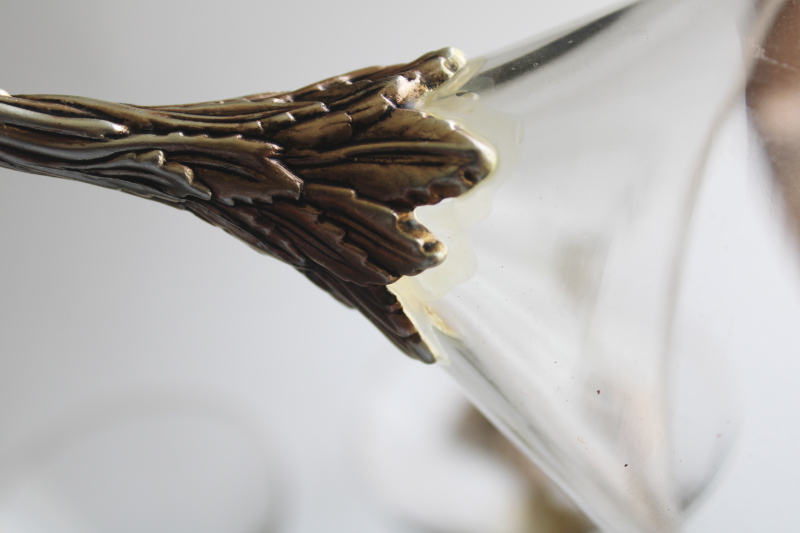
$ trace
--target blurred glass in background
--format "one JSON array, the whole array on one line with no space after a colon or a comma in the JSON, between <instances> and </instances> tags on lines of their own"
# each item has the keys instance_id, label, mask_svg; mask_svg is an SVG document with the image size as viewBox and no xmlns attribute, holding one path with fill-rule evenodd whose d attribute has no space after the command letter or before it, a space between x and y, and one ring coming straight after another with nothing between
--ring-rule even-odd
<instances>
[{"instance_id":1,"label":"blurred glass in background","mask_svg":"<svg viewBox=\"0 0 800 533\"><path fill-rule=\"evenodd\" d=\"M797 4L740 0L651 0L633 4L577 0L560 2L429 3L417 14L367 2L280 4L261 2L18 4L0 7L0 86L12 93L63 93L148 104L200 101L289 87L372 64L401 62L446 45L461 47L474 62L462 77L426 105L430 111L462 121L500 149L498 174L466 198L419 212L420 219L449 244L447 263L396 288L468 396L523 452L501 436L443 371L406 360L365 323L291 271L180 212L108 191L36 176L0 172L0 314L0 530L17 533L110 531L568 533L603 531L795 531L800 497L797 356L800 345L800 280L796 254L798 85Z\"/></svg>"}]
</instances>

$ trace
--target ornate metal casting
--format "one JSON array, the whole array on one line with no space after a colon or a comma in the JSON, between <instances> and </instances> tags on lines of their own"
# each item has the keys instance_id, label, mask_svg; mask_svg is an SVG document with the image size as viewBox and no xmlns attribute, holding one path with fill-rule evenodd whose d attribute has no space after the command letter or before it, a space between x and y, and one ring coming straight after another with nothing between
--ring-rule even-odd
<instances>
[{"instance_id":1,"label":"ornate metal casting","mask_svg":"<svg viewBox=\"0 0 800 533\"><path fill-rule=\"evenodd\" d=\"M387 286L402 276L414 275L443 261L446 247L415 219L413 209L465 193L492 170L493 151L457 125L414 109L415 104L453 76L465 61L458 51L444 48L404 65L368 68L331 78L292 92L258 94L241 98L197 104L149 107L110 103L89 98L43 95L0 96L0 166L37 174L66 178L120 190L189 211L262 252L287 262L346 305L357 308L406 354L429 363L435 358Z\"/></svg>"}]
</instances>

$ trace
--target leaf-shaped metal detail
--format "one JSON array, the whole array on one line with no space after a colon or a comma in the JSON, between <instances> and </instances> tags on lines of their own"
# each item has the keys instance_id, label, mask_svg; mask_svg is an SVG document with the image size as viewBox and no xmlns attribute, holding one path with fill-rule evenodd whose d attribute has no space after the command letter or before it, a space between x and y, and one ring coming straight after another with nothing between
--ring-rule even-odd
<instances>
[{"instance_id":1,"label":"leaf-shaped metal detail","mask_svg":"<svg viewBox=\"0 0 800 533\"><path fill-rule=\"evenodd\" d=\"M489 173L494 158L491 150L457 125L413 108L421 98L444 83L463 65L463 56L453 49L443 49L405 65L369 68L325 80L293 92L264 94L200 104L148 107L110 103L89 98L45 95L0 96L0 167L73 179L120 190L185 209L241 239L259 251L289 263L348 306L357 307L407 354L430 363L434 358L386 285L439 264L445 258L445 246L415 220L412 209L464 193Z\"/></svg>"}]
</instances>

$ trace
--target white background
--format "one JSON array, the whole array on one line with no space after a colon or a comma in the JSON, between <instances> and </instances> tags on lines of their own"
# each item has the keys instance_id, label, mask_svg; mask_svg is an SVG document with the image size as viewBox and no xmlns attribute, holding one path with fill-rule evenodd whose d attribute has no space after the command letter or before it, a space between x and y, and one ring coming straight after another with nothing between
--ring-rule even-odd
<instances>
[{"instance_id":1,"label":"white background","mask_svg":"<svg viewBox=\"0 0 800 533\"><path fill-rule=\"evenodd\" d=\"M357 312L346 309L287 266L257 254L235 239L183 212L126 195L78 183L0 170L0 530L19 531L254 531L265 516L281 520L285 532L411 533L423 529L398 519L358 474L365 407L381 402L382 386L390 376L414 374L424 386L447 386L430 378L437 370L404 358ZM460 48L470 57L494 51L615 3L607 0L452 2L161 2L142 0L135 2L1 2L0 7L0 87L13 94L36 93L76 94L114 101L156 105L211 100L270 90L287 90L368 65L405 62L446 45ZM749 325L734 332L751 354L763 347L759 331L772 342L791 327L752 308ZM719 494L728 499L693 527L709 532L727 509L743 509L754 500L744 483L725 484ZM767 277L771 267L753 260L749 265L761 280L744 292L768 308L781 294ZM799 481L781 476L780 466L766 462L793 493ZM780 426L769 425L784 448L797 440L780 440ZM774 502L760 492L759 509L769 509ZM787 391L794 372L788 371L778 380ZM752 389L771 391L770 378ZM780 363L760 376L781 374ZM788 516L790 498L777 502Z\"/></svg>"},{"instance_id":2,"label":"white background","mask_svg":"<svg viewBox=\"0 0 800 533\"><path fill-rule=\"evenodd\" d=\"M370 402L369 383L394 372L436 372L403 357L355 311L347 310L292 269L266 257L186 213L126 195L73 182L0 170L0 502L6 501L7 528L65 530L73 519L76 532L113 527L116 532L158 525L166 530L234 531L228 517L257 522L259 513L282 518L286 532L407 530L385 518L352 474L360 404ZM601 0L454 2L381 2L142 1L4 2L0 5L0 87L13 94L74 94L121 102L156 105L211 100L270 90L287 90L368 65L404 62L443 46L459 47L470 57L491 52L612 4ZM195 472L212 457L219 473ZM266 471L276 481L266 488L261 481ZM225 495L242 496L226 510ZM247 449L245 433L259 443ZM128 420L113 431L113 421ZM234 428L219 429L220 419Z\"/></svg>"}]
</instances>

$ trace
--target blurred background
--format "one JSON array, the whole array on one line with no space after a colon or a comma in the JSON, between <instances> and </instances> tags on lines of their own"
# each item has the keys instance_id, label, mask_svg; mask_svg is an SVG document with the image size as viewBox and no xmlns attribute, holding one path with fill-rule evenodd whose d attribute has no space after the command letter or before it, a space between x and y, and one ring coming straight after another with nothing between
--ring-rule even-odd
<instances>
[{"instance_id":1,"label":"blurred background","mask_svg":"<svg viewBox=\"0 0 800 533\"><path fill-rule=\"evenodd\" d=\"M487 427L472 442L459 433L483 427L448 376L404 357L356 312L344 308L289 267L262 256L191 215L127 195L76 183L0 170L0 530L6 532L321 532L516 531L529 522L531 489L517 463L485 455ZM0 87L11 93L75 94L113 101L153 105L205 101L271 90L287 90L368 65L407 62L430 50L454 45L471 57L496 50L614 4L600 0L391 3L387 2L142 1L4 2L0 7ZM585 531L586 525L567 511L558 531Z\"/></svg>"},{"instance_id":2,"label":"blurred background","mask_svg":"<svg viewBox=\"0 0 800 533\"><path fill-rule=\"evenodd\" d=\"M0 169L0 530L4 533L152 532L411 533L579 533L593 529L580 514L470 406L460 390L442 370L407 359L356 312L343 307L288 266L265 257L187 213L113 191ZM5 2L0 8L0 87L12 94L39 93L72 94L149 105L205 101L271 90L288 90L369 65L407 62L428 51L452 45L474 58L616 5L608 0L387 3L365 2L174 1ZM792 389L796 370L798 286L783 283L796 272L796 258L762 236L777 234L769 215L778 203L762 185L720 195L701 194L696 220L700 227L691 249L699 269L686 275L688 287L716 278L714 310L727 305L737 320L717 323L741 360L753 394L765 394L747 413L758 419L760 406L780 405L783 391ZM800 495L800 480L783 475L780 460L790 457L800 440L790 418L783 428L772 419L745 438L727 482L708 505L712 518L697 522L693 531L714 531L715 520L742 501L741 509L761 497L760 510L792 506ZM782 499L749 490L740 471L767 466ZM773 462L746 462L768 449L776 450ZM724 180L706 185L709 191L726 190ZM782 355L759 362L757 353ZM762 159L756 173L769 174Z\"/></svg>"}]
</instances>

